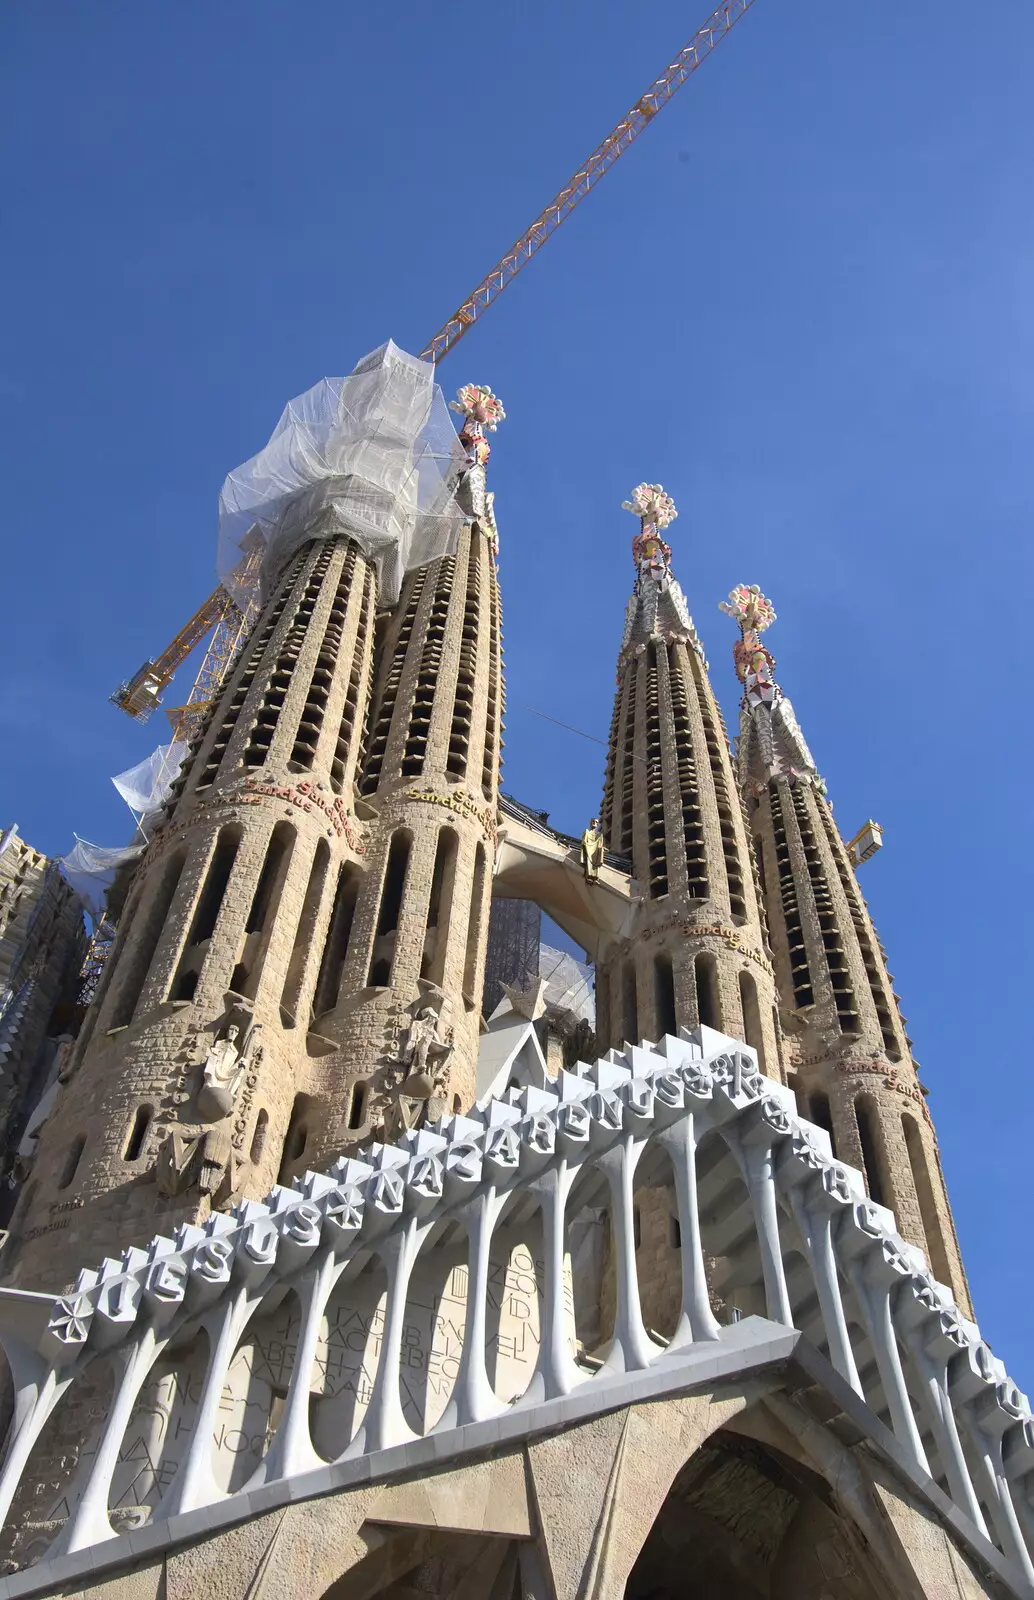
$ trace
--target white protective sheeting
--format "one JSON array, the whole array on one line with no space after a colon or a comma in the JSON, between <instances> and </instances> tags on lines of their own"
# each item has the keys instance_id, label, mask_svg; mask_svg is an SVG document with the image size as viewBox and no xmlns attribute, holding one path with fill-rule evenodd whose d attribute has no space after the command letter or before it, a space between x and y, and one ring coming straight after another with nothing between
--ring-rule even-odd
<instances>
[{"instance_id":1,"label":"white protective sheeting","mask_svg":"<svg viewBox=\"0 0 1034 1600\"><path fill-rule=\"evenodd\" d=\"M408 355L390 341L363 359L348 378L327 378L288 404L266 448L227 477L220 496L218 574L240 605L248 600L237 569L257 541L262 549L262 585L266 594L295 550L309 539L351 535L377 567L380 604L395 604L404 573L454 550L464 518L453 493L465 459L432 365Z\"/></svg>"},{"instance_id":2,"label":"white protective sheeting","mask_svg":"<svg viewBox=\"0 0 1034 1600\"><path fill-rule=\"evenodd\" d=\"M167 800L171 786L180 769L188 747L186 741L174 741L167 745L161 745L139 764L113 777L111 781L132 811L142 818L157 811Z\"/></svg>"},{"instance_id":3,"label":"white protective sheeting","mask_svg":"<svg viewBox=\"0 0 1034 1600\"><path fill-rule=\"evenodd\" d=\"M114 848L98 846L76 836L76 843L73 850L59 860L66 879L79 895L93 919L98 921L102 912L106 893L114 879L118 867L140 855L147 846L143 844Z\"/></svg>"},{"instance_id":4,"label":"white protective sheeting","mask_svg":"<svg viewBox=\"0 0 1034 1600\"><path fill-rule=\"evenodd\" d=\"M546 982L545 999L547 1004L595 1025L595 1005L592 970L589 966L579 962L570 954L541 943L539 949L539 974Z\"/></svg>"}]
</instances>

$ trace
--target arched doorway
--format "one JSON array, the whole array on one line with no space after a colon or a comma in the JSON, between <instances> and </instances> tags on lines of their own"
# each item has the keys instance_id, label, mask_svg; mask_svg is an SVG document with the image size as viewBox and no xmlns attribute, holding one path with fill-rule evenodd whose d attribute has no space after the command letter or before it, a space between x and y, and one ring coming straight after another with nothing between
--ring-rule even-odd
<instances>
[{"instance_id":1,"label":"arched doorway","mask_svg":"<svg viewBox=\"0 0 1034 1600\"><path fill-rule=\"evenodd\" d=\"M865 1557L855 1536L831 1506L828 1488L822 1479L780 1451L725 1428L706 1441L679 1472L631 1571L625 1590L626 1600L795 1600L882 1600L867 1574Z\"/></svg>"}]
</instances>

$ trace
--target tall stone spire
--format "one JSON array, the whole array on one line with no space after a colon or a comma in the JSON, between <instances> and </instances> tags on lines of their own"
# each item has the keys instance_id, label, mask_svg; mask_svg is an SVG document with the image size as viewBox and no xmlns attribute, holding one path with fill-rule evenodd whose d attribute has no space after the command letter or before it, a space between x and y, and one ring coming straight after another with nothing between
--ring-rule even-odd
<instances>
[{"instance_id":1,"label":"tall stone spire","mask_svg":"<svg viewBox=\"0 0 1034 1600\"><path fill-rule=\"evenodd\" d=\"M781 1076L774 979L763 930L760 901L724 725L708 679L706 661L682 591L671 569L671 551L662 534L676 516L675 505L660 485L640 484L626 505L640 520L632 548L636 574L621 645L602 819L606 848L629 858L640 895L630 939L613 947L600 962L597 975L598 1028L611 1046L703 1023L745 1040L756 1048L764 1071Z\"/></svg>"},{"instance_id":2,"label":"tall stone spire","mask_svg":"<svg viewBox=\"0 0 1034 1600\"><path fill-rule=\"evenodd\" d=\"M359 789L367 830L367 870L357 886L345 885L333 989L328 987L314 1027L339 1053L328 1057L326 1069L337 1082L341 1063L349 1091L319 1123L310 1118L311 1141L304 1160L324 1160L372 1136L395 1136L424 1117L468 1107L473 1102L497 827L496 823L504 699L500 595L496 567L497 533L492 495L486 488L488 437L505 415L497 396L483 386L465 385L452 406L464 417L460 437L468 461L456 495L467 517L455 552L409 574L381 641Z\"/></svg>"},{"instance_id":3,"label":"tall stone spire","mask_svg":"<svg viewBox=\"0 0 1034 1600\"><path fill-rule=\"evenodd\" d=\"M830 1132L839 1157L864 1170L872 1198L895 1209L903 1235L926 1251L934 1273L967 1306L968 1294L932 1123L884 955L820 777L789 700L775 680L775 661L760 636L775 620L774 607L756 586L738 585L720 607L738 624L740 635L732 650L742 692L736 771L761 871L787 1043L787 1064L803 1109Z\"/></svg>"}]
</instances>

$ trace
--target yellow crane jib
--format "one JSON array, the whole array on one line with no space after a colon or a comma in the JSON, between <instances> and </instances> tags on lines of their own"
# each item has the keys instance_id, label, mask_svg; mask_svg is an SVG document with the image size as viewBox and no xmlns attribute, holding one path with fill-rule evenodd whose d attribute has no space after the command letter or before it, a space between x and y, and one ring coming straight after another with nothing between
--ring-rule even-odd
<instances>
[{"instance_id":1,"label":"yellow crane jib","mask_svg":"<svg viewBox=\"0 0 1034 1600\"><path fill-rule=\"evenodd\" d=\"M219 584L156 659L145 661L133 676L122 683L110 697L110 701L138 721L144 722L161 703L162 692L171 681L177 669L196 646L226 615L231 606L236 613L237 608L230 594Z\"/></svg>"},{"instance_id":2,"label":"yellow crane jib","mask_svg":"<svg viewBox=\"0 0 1034 1600\"><path fill-rule=\"evenodd\" d=\"M632 106L514 244L421 351L422 359L438 363L545 243L755 1L723 0L643 95ZM168 713L173 726L189 737L219 689L222 674L232 660L258 608L250 603L246 615L237 609L227 591L218 587L159 657L145 664L110 697L112 702L137 720L144 722L161 702L161 694L186 656L214 626L218 630L186 705ZM257 579L257 559L248 568Z\"/></svg>"}]
</instances>

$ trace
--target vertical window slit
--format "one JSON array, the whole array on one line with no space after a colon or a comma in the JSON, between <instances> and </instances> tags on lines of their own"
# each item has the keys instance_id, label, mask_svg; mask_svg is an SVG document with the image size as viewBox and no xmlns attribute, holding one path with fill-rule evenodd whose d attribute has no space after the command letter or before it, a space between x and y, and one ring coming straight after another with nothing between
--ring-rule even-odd
<instances>
[{"instance_id":1,"label":"vertical window slit","mask_svg":"<svg viewBox=\"0 0 1034 1600\"><path fill-rule=\"evenodd\" d=\"M154 900L145 921L135 918L134 933L139 929L138 936L123 945L120 968L112 978L117 983L115 1003L108 1027L115 1028L127 1025L133 1016L168 918L174 897L185 865L186 853L180 850L165 863Z\"/></svg>"},{"instance_id":2,"label":"vertical window slit","mask_svg":"<svg viewBox=\"0 0 1034 1600\"><path fill-rule=\"evenodd\" d=\"M443 982L449 920L453 895L459 838L454 829L446 827L440 830L437 843L428 908L424 946L421 968L421 976L439 985Z\"/></svg>"},{"instance_id":3,"label":"vertical window slit","mask_svg":"<svg viewBox=\"0 0 1034 1600\"><path fill-rule=\"evenodd\" d=\"M476 848L466 947L463 986L463 997L468 1009L473 1009L478 973L482 926L484 919L484 905L486 878L486 856L483 844L479 841Z\"/></svg>"},{"instance_id":4,"label":"vertical window slit","mask_svg":"<svg viewBox=\"0 0 1034 1600\"><path fill-rule=\"evenodd\" d=\"M825 1131L829 1135L833 1156L837 1154L829 1097L823 1092L816 1092L810 1095L807 1115L810 1121Z\"/></svg>"},{"instance_id":5,"label":"vertical window slit","mask_svg":"<svg viewBox=\"0 0 1034 1600\"><path fill-rule=\"evenodd\" d=\"M695 959L694 966L698 1019L701 1024L722 1032L722 1022L718 986L717 962L715 956L709 953L699 953Z\"/></svg>"},{"instance_id":6,"label":"vertical window slit","mask_svg":"<svg viewBox=\"0 0 1034 1600\"><path fill-rule=\"evenodd\" d=\"M137 1108L124 1146L122 1159L127 1162L137 1161L143 1152L144 1145L153 1117L153 1106L145 1105Z\"/></svg>"},{"instance_id":7,"label":"vertical window slit","mask_svg":"<svg viewBox=\"0 0 1034 1600\"><path fill-rule=\"evenodd\" d=\"M368 985L384 987L390 984L397 932L411 848L411 836L407 830L397 830L392 836L382 885L379 910L368 978Z\"/></svg>"},{"instance_id":8,"label":"vertical window slit","mask_svg":"<svg viewBox=\"0 0 1034 1600\"><path fill-rule=\"evenodd\" d=\"M636 968L634 960L629 960L624 964L622 976L622 1016L624 1031L623 1043L638 1044L640 1040L638 1017L637 982Z\"/></svg>"},{"instance_id":9,"label":"vertical window slit","mask_svg":"<svg viewBox=\"0 0 1034 1600\"><path fill-rule=\"evenodd\" d=\"M297 1014L308 963L308 957L319 916L330 859L330 851L326 839L320 839L316 847L281 998L280 1013L282 1026L290 1029L297 1025Z\"/></svg>"},{"instance_id":10,"label":"vertical window slit","mask_svg":"<svg viewBox=\"0 0 1034 1600\"><path fill-rule=\"evenodd\" d=\"M766 1073L766 1057L757 988L753 975L742 970L739 975L739 988L743 1017L745 1042L755 1050L761 1072Z\"/></svg>"},{"instance_id":11,"label":"vertical window slit","mask_svg":"<svg viewBox=\"0 0 1034 1600\"><path fill-rule=\"evenodd\" d=\"M668 1035L677 1036L677 1023L674 980L671 957L665 953L656 955L654 963L656 1020L658 1038Z\"/></svg>"},{"instance_id":12,"label":"vertical window slit","mask_svg":"<svg viewBox=\"0 0 1034 1600\"><path fill-rule=\"evenodd\" d=\"M935 1278L949 1288L952 1282L949 1263L938 1216L933 1178L931 1173L927 1150L919 1125L911 1114L905 1113L902 1117L903 1132L911 1170L916 1191L926 1244L926 1253Z\"/></svg>"},{"instance_id":13,"label":"vertical window slit","mask_svg":"<svg viewBox=\"0 0 1034 1600\"><path fill-rule=\"evenodd\" d=\"M169 996L170 1000L190 1000L194 996L209 943L215 928L241 840L241 829L234 823L220 830Z\"/></svg>"},{"instance_id":14,"label":"vertical window slit","mask_svg":"<svg viewBox=\"0 0 1034 1600\"><path fill-rule=\"evenodd\" d=\"M345 862L340 866L335 891L334 902L328 926L315 989L313 1012L317 1019L336 1007L348 949L359 885L359 874L354 862Z\"/></svg>"},{"instance_id":15,"label":"vertical window slit","mask_svg":"<svg viewBox=\"0 0 1034 1600\"><path fill-rule=\"evenodd\" d=\"M230 982L231 991L253 999L257 993L274 920L293 851L297 830L288 822L278 822L273 829L246 922L242 948Z\"/></svg>"},{"instance_id":16,"label":"vertical window slit","mask_svg":"<svg viewBox=\"0 0 1034 1600\"><path fill-rule=\"evenodd\" d=\"M888 1190L885 1183L882 1156L875 1111L872 1101L866 1097L860 1097L853 1103L869 1196L877 1205L888 1206Z\"/></svg>"}]
</instances>

